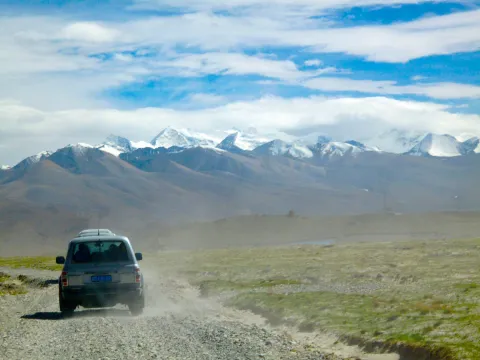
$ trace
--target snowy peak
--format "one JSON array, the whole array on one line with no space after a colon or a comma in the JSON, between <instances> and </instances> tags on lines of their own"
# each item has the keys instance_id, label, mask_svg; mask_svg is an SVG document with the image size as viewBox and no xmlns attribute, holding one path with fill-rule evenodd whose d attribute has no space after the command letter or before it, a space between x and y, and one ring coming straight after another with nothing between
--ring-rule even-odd
<instances>
[{"instance_id":1,"label":"snowy peak","mask_svg":"<svg viewBox=\"0 0 480 360\"><path fill-rule=\"evenodd\" d=\"M254 153L258 154L259 155L272 155L276 156L279 155L283 155L287 150L289 146L287 142L277 139L262 145L254 149Z\"/></svg>"},{"instance_id":2,"label":"snowy peak","mask_svg":"<svg viewBox=\"0 0 480 360\"><path fill-rule=\"evenodd\" d=\"M256 148L253 152L258 155L286 156L297 158L309 158L313 157L313 152L306 146L298 144L291 144L281 140L277 139L262 145Z\"/></svg>"},{"instance_id":3,"label":"snowy peak","mask_svg":"<svg viewBox=\"0 0 480 360\"><path fill-rule=\"evenodd\" d=\"M350 155L356 156L355 155L363 152L372 151L378 152L381 151L377 148L367 146L364 144L354 140L350 140L346 142L342 142L332 141L324 143L319 143L314 147L312 149L317 157L331 159Z\"/></svg>"},{"instance_id":4,"label":"snowy peak","mask_svg":"<svg viewBox=\"0 0 480 360\"><path fill-rule=\"evenodd\" d=\"M127 153L131 152L135 149L131 141L126 138L114 135L111 135L101 144L94 147L98 149L118 157L122 153Z\"/></svg>"},{"instance_id":5,"label":"snowy peak","mask_svg":"<svg viewBox=\"0 0 480 360\"><path fill-rule=\"evenodd\" d=\"M409 155L420 156L447 157L459 156L465 154L465 145L454 137L450 135L446 134L441 135L429 133L415 146L408 152Z\"/></svg>"},{"instance_id":6,"label":"snowy peak","mask_svg":"<svg viewBox=\"0 0 480 360\"><path fill-rule=\"evenodd\" d=\"M427 134L423 132L411 131L396 129L389 130L374 136L366 138L356 139L371 147L375 147L382 150L382 151L400 154L408 152L422 140Z\"/></svg>"},{"instance_id":7,"label":"snowy peak","mask_svg":"<svg viewBox=\"0 0 480 360\"><path fill-rule=\"evenodd\" d=\"M27 168L37 163L46 158L50 157L53 153L49 151L43 151L35 155L28 157L20 162L14 166L15 169L22 168Z\"/></svg>"},{"instance_id":8,"label":"snowy peak","mask_svg":"<svg viewBox=\"0 0 480 360\"><path fill-rule=\"evenodd\" d=\"M192 131L188 129L183 129L179 130L169 127L161 131L150 143L156 148L160 147L169 148L174 146L179 147L185 148L200 147L214 147L218 143L218 139L215 139L205 134Z\"/></svg>"},{"instance_id":9,"label":"snowy peak","mask_svg":"<svg viewBox=\"0 0 480 360\"><path fill-rule=\"evenodd\" d=\"M236 153L243 153L252 151L262 145L272 140L259 135L257 130L253 128L250 128L245 132L235 128L227 131L227 136L217 145L217 149L223 150Z\"/></svg>"},{"instance_id":10,"label":"snowy peak","mask_svg":"<svg viewBox=\"0 0 480 360\"><path fill-rule=\"evenodd\" d=\"M38 163L39 161L52 155L52 152L48 151L43 151L35 155L29 157L22 161L29 164L31 164Z\"/></svg>"},{"instance_id":11,"label":"snowy peak","mask_svg":"<svg viewBox=\"0 0 480 360\"><path fill-rule=\"evenodd\" d=\"M134 150L131 141L126 138L114 135L109 135L103 145L109 146L122 152L130 152Z\"/></svg>"},{"instance_id":12,"label":"snowy peak","mask_svg":"<svg viewBox=\"0 0 480 360\"><path fill-rule=\"evenodd\" d=\"M339 157L344 156L349 154L358 153L364 151L360 148L355 146L348 143L340 142L330 142L326 143L319 143L315 148L315 153L321 157L328 157L326 158Z\"/></svg>"},{"instance_id":13,"label":"snowy peak","mask_svg":"<svg viewBox=\"0 0 480 360\"><path fill-rule=\"evenodd\" d=\"M66 150L70 151L77 156L82 156L86 154L89 149L94 149L95 147L89 144L83 143L79 143L75 144L70 144L65 147L65 148L57 150L59 151Z\"/></svg>"},{"instance_id":14,"label":"snowy peak","mask_svg":"<svg viewBox=\"0 0 480 360\"><path fill-rule=\"evenodd\" d=\"M239 134L238 131L227 136L217 147L218 148L226 150L233 148L231 147L236 147L235 144L238 138Z\"/></svg>"},{"instance_id":15,"label":"snowy peak","mask_svg":"<svg viewBox=\"0 0 480 360\"><path fill-rule=\"evenodd\" d=\"M45 158L47 158L53 154L53 152L49 151L43 151L26 159L30 164L36 163Z\"/></svg>"},{"instance_id":16,"label":"snowy peak","mask_svg":"<svg viewBox=\"0 0 480 360\"><path fill-rule=\"evenodd\" d=\"M480 153L480 138L474 136L462 142L462 151L464 154L475 153ZM458 141L458 136L457 139Z\"/></svg>"},{"instance_id":17,"label":"snowy peak","mask_svg":"<svg viewBox=\"0 0 480 360\"><path fill-rule=\"evenodd\" d=\"M480 153L480 139L475 136L471 137L464 141L458 140L466 137L456 137L446 134L441 135L429 133L413 148L407 154L418 156L446 157L450 157L466 155L474 153Z\"/></svg>"},{"instance_id":18,"label":"snowy peak","mask_svg":"<svg viewBox=\"0 0 480 360\"><path fill-rule=\"evenodd\" d=\"M375 145L383 151L400 154L406 154L416 156L449 157L465 155L472 153L480 153L480 141L478 137L473 134L468 133L464 133L454 137L448 134L422 133L414 131L392 129L376 137L371 138L364 141L370 145Z\"/></svg>"},{"instance_id":19,"label":"snowy peak","mask_svg":"<svg viewBox=\"0 0 480 360\"><path fill-rule=\"evenodd\" d=\"M120 154L124 153L128 153L132 151L125 151L121 148L116 147L109 145L103 144L101 145L96 146L96 148L106 153L113 155L117 157L121 155Z\"/></svg>"},{"instance_id":20,"label":"snowy peak","mask_svg":"<svg viewBox=\"0 0 480 360\"><path fill-rule=\"evenodd\" d=\"M118 157L121 153L130 153L137 149L144 148L153 148L152 144L145 141L134 142L124 137L114 135L110 135L103 143L96 146L95 147L100 150Z\"/></svg>"},{"instance_id":21,"label":"snowy peak","mask_svg":"<svg viewBox=\"0 0 480 360\"><path fill-rule=\"evenodd\" d=\"M161 147L168 148L174 146L190 147L191 143L186 135L175 129L169 127L162 130L150 143L155 147Z\"/></svg>"},{"instance_id":22,"label":"snowy peak","mask_svg":"<svg viewBox=\"0 0 480 360\"><path fill-rule=\"evenodd\" d=\"M153 146L150 142L144 141L130 141L131 145L133 150L131 151L138 149L149 148L153 148Z\"/></svg>"},{"instance_id":23,"label":"snowy peak","mask_svg":"<svg viewBox=\"0 0 480 360\"><path fill-rule=\"evenodd\" d=\"M235 145L235 147L245 151L253 151L255 148L273 140L272 138L258 134L258 131L254 128L250 128L245 132L235 128L227 131L227 136L222 142L222 143L229 139L234 141L233 145Z\"/></svg>"},{"instance_id":24,"label":"snowy peak","mask_svg":"<svg viewBox=\"0 0 480 360\"><path fill-rule=\"evenodd\" d=\"M454 137L460 142L465 142L474 138L478 138L478 136L474 134L470 133L461 133L461 134Z\"/></svg>"},{"instance_id":25,"label":"snowy peak","mask_svg":"<svg viewBox=\"0 0 480 360\"><path fill-rule=\"evenodd\" d=\"M216 148L222 150L235 153L242 153L245 151L236 145L240 133L236 132L227 136L223 141L218 144Z\"/></svg>"},{"instance_id":26,"label":"snowy peak","mask_svg":"<svg viewBox=\"0 0 480 360\"><path fill-rule=\"evenodd\" d=\"M350 145L351 145L356 148L363 151L374 151L378 152L382 151L378 148L376 147L371 147L364 144L360 142L353 140L349 140L344 143Z\"/></svg>"}]
</instances>

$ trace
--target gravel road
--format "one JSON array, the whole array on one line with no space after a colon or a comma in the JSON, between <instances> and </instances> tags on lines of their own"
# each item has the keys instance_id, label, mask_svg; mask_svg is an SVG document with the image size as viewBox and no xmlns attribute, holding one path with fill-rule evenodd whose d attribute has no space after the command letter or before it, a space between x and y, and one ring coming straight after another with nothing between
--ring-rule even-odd
<instances>
[{"instance_id":1,"label":"gravel road","mask_svg":"<svg viewBox=\"0 0 480 360\"><path fill-rule=\"evenodd\" d=\"M339 356L340 350L327 352L317 344L296 339L287 333L267 328L261 319L251 314L225 308L212 300L200 299L195 289L177 279L160 279L151 271L145 275L148 286L147 308L141 317L132 317L127 309L121 306L106 310L77 309L73 317L63 319L58 311L58 288L54 284L44 288L30 286L28 294L0 297L0 359L143 359L243 359L294 359L309 360L366 359L370 357L356 356L347 352ZM53 282L58 276L57 272L26 270L12 270L1 267L0 271L15 275L22 274Z\"/></svg>"}]
</instances>

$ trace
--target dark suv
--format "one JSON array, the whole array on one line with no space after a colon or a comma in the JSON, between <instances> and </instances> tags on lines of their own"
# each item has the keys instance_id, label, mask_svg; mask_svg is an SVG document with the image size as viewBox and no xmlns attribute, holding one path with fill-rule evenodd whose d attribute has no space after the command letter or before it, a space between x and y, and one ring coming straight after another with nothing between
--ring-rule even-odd
<instances>
[{"instance_id":1,"label":"dark suv","mask_svg":"<svg viewBox=\"0 0 480 360\"><path fill-rule=\"evenodd\" d=\"M118 236L107 230L98 231L92 230L84 230L76 238L70 241L66 257L60 256L56 258L56 263L64 265L59 281L59 304L60 310L64 315L72 314L78 305L87 308L95 308L112 307L118 304L126 304L133 315L141 315L145 306L145 298L144 279L138 263L142 258L142 253L135 253L128 238L123 236Z\"/></svg>"}]
</instances>

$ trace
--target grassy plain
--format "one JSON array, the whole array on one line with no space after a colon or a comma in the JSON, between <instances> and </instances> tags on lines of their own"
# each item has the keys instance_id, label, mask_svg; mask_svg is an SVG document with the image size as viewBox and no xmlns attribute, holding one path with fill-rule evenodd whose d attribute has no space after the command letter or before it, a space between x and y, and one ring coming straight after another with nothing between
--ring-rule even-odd
<instances>
[{"instance_id":1,"label":"grassy plain","mask_svg":"<svg viewBox=\"0 0 480 360\"><path fill-rule=\"evenodd\" d=\"M62 265L56 264L55 260L55 256L47 256L37 257L31 256L33 257L12 257L0 258L0 267L21 268L28 268L42 270L46 270L59 271L62 269Z\"/></svg>"},{"instance_id":2,"label":"grassy plain","mask_svg":"<svg viewBox=\"0 0 480 360\"><path fill-rule=\"evenodd\" d=\"M412 349L428 349L433 359L479 359L480 353L480 240L439 240L417 241L347 243L331 246L294 246L215 250L188 252L159 252L157 259L164 269L188 277L190 282L199 286L203 296L219 296L229 305L263 314L273 324L287 323L305 332L327 331L351 340L394 346L408 345Z\"/></svg>"}]
</instances>

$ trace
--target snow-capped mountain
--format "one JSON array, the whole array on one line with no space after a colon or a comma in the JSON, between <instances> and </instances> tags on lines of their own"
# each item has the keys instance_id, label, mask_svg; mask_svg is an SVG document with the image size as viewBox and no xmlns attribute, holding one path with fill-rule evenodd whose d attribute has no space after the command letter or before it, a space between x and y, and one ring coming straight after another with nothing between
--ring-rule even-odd
<instances>
[{"instance_id":1,"label":"snow-capped mountain","mask_svg":"<svg viewBox=\"0 0 480 360\"><path fill-rule=\"evenodd\" d=\"M96 147L86 143L78 143L76 144L70 144L63 148L56 151L58 151L68 149L69 149L76 155L84 155L87 151L88 149L92 149Z\"/></svg>"},{"instance_id":2,"label":"snow-capped mountain","mask_svg":"<svg viewBox=\"0 0 480 360\"><path fill-rule=\"evenodd\" d=\"M474 134L470 133L461 133L461 134L454 137L460 142L466 142L467 140L471 140L473 138L478 138L478 136Z\"/></svg>"},{"instance_id":3,"label":"snow-capped mountain","mask_svg":"<svg viewBox=\"0 0 480 360\"><path fill-rule=\"evenodd\" d=\"M151 145L156 148L161 147L169 148L175 146L184 148L201 147L214 147L222 140L203 133L193 131L189 129L176 129L169 127L160 132L151 142Z\"/></svg>"},{"instance_id":4,"label":"snow-capped mountain","mask_svg":"<svg viewBox=\"0 0 480 360\"><path fill-rule=\"evenodd\" d=\"M480 153L480 138L475 136L472 137L462 142L462 146L464 154L475 153ZM458 141L458 139L460 138L456 137Z\"/></svg>"},{"instance_id":5,"label":"snow-capped mountain","mask_svg":"<svg viewBox=\"0 0 480 360\"><path fill-rule=\"evenodd\" d=\"M254 154L261 155L287 156L295 158L307 158L318 157L324 159L331 159L348 155L354 155L362 152L371 151L381 151L377 148L371 147L356 141L352 140L345 142L329 141L330 138L323 136L317 136L317 143L309 146L303 145L305 142L301 140L297 142L289 143L278 139L262 145L256 148L253 152Z\"/></svg>"},{"instance_id":6,"label":"snow-capped mountain","mask_svg":"<svg viewBox=\"0 0 480 360\"><path fill-rule=\"evenodd\" d=\"M103 144L109 145L113 147L116 147L126 152L132 151L134 148L131 141L128 139L124 137L114 135L110 135Z\"/></svg>"},{"instance_id":7,"label":"snow-capped mountain","mask_svg":"<svg viewBox=\"0 0 480 360\"><path fill-rule=\"evenodd\" d=\"M323 143L319 143L314 147L312 149L316 157L331 159L341 157L348 155L355 155L363 152L372 151L379 152L380 150L378 148L366 146L365 144L355 141L351 140L346 142L338 142L334 141Z\"/></svg>"},{"instance_id":8,"label":"snow-capped mountain","mask_svg":"<svg viewBox=\"0 0 480 360\"><path fill-rule=\"evenodd\" d=\"M102 147L101 149L97 146L93 146L89 144L83 143L78 143L76 144L69 144L62 148L56 150L55 152L51 151L43 151L35 155L29 157L23 160L17 164L14 168L26 168L41 161L42 159L50 158L54 155L60 152L70 152L72 155L79 156L85 155L89 149L98 149L106 151Z\"/></svg>"},{"instance_id":9,"label":"snow-capped mountain","mask_svg":"<svg viewBox=\"0 0 480 360\"><path fill-rule=\"evenodd\" d=\"M378 136L370 138L363 142L369 145L373 145L386 152L401 154L406 154L416 156L450 157L466 155L472 153L480 153L480 142L479 137L473 134L465 133L455 136L447 134L424 133L418 132L393 129Z\"/></svg>"},{"instance_id":10,"label":"snow-capped mountain","mask_svg":"<svg viewBox=\"0 0 480 360\"><path fill-rule=\"evenodd\" d=\"M234 132L236 133L232 133L229 135L222 141L218 144L216 148L222 150L223 150L234 153L242 153L246 151L235 144L238 142L239 132Z\"/></svg>"},{"instance_id":11,"label":"snow-capped mountain","mask_svg":"<svg viewBox=\"0 0 480 360\"><path fill-rule=\"evenodd\" d=\"M124 153L128 153L134 150L127 151L123 150L123 149L111 146L112 145L100 144L102 145L98 145L96 148L110 154L118 157L120 154Z\"/></svg>"},{"instance_id":12,"label":"snow-capped mountain","mask_svg":"<svg viewBox=\"0 0 480 360\"><path fill-rule=\"evenodd\" d=\"M70 144L64 148L70 148L76 154L83 154L88 149L97 149L118 157L122 154L129 154L139 149L165 149L165 153L178 153L190 148L201 147L215 150L221 152L228 152L241 154L283 156L294 158L305 159L313 158L330 159L338 158L347 155L354 155L364 152L374 151L418 156L449 157L480 153L480 138L473 134L462 134L455 137L447 134L441 135L430 133L419 135L419 133L393 129L363 141L358 139L346 141L334 140L325 133L315 132L300 136L295 136L280 132L264 134L253 128L242 130L235 128L227 130L215 130L208 134L188 129L177 129L169 127L162 130L151 142L141 141L134 142L125 137L109 135L103 143L96 145L90 145L86 143ZM18 163L14 168L31 165L49 156L53 153L47 150L27 158ZM5 170L10 167L2 166L0 170Z\"/></svg>"},{"instance_id":13,"label":"snow-capped mountain","mask_svg":"<svg viewBox=\"0 0 480 360\"><path fill-rule=\"evenodd\" d=\"M15 168L22 167L27 167L36 163L45 158L47 158L53 153L50 151L43 151L35 155L28 157L20 162L16 165L15 164Z\"/></svg>"},{"instance_id":14,"label":"snow-capped mountain","mask_svg":"<svg viewBox=\"0 0 480 360\"><path fill-rule=\"evenodd\" d=\"M474 151L478 146L478 139L476 140L472 139L465 142L460 142L453 136L446 134L441 135L429 133L415 146L411 150L407 152L407 154L417 156L449 157L465 155Z\"/></svg>"},{"instance_id":15,"label":"snow-capped mountain","mask_svg":"<svg viewBox=\"0 0 480 360\"><path fill-rule=\"evenodd\" d=\"M107 152L118 154L117 157L121 153L130 152L134 150L132 143L129 139L119 136L114 135L110 135L103 144L99 145L98 148Z\"/></svg>"},{"instance_id":16,"label":"snow-capped mountain","mask_svg":"<svg viewBox=\"0 0 480 360\"><path fill-rule=\"evenodd\" d=\"M368 146L360 142L353 140L349 140L345 142L345 143L354 147L362 151L370 151L381 152L382 150L377 147L373 146Z\"/></svg>"},{"instance_id":17,"label":"snow-capped mountain","mask_svg":"<svg viewBox=\"0 0 480 360\"><path fill-rule=\"evenodd\" d=\"M259 134L255 128L250 128L245 131L235 128L226 131L227 137L222 140L223 146L233 146L238 149L246 151L253 151L255 148L273 140L275 138L268 135ZM219 144L218 148L222 149ZM222 148L226 151L228 149Z\"/></svg>"},{"instance_id":18,"label":"snow-capped mountain","mask_svg":"<svg viewBox=\"0 0 480 360\"><path fill-rule=\"evenodd\" d=\"M313 151L306 146L303 146L299 144L293 143L293 144L277 139L262 145L253 150L253 153L259 155L287 156L295 158L309 158L313 157Z\"/></svg>"},{"instance_id":19,"label":"snow-capped mountain","mask_svg":"<svg viewBox=\"0 0 480 360\"><path fill-rule=\"evenodd\" d=\"M124 137L114 135L110 135L103 143L96 146L96 148L111 154L118 157L122 153L129 153L135 150L142 148L153 148L154 146L150 143L145 141L141 141L135 142L128 139Z\"/></svg>"},{"instance_id":20,"label":"snow-capped mountain","mask_svg":"<svg viewBox=\"0 0 480 360\"><path fill-rule=\"evenodd\" d=\"M374 147L386 152L401 154L408 152L420 142L426 135L424 132L410 131L395 129L390 130L367 138L360 138L356 140L371 147Z\"/></svg>"}]
</instances>

